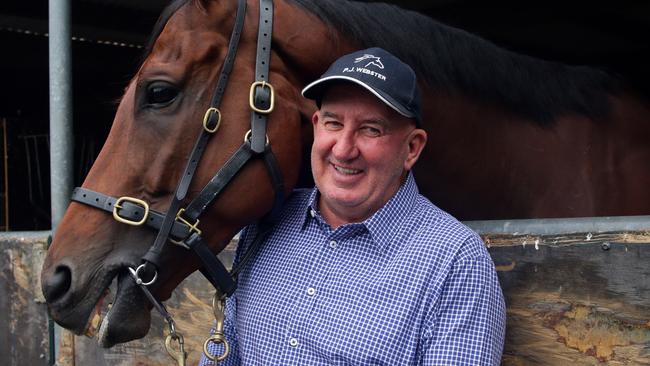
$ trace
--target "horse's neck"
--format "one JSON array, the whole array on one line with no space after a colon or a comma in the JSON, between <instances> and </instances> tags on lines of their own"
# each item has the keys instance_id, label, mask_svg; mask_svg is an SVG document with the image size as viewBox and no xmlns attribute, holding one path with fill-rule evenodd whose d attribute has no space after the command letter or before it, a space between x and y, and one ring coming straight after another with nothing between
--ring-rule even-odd
<instances>
[{"instance_id":1,"label":"horse's neck","mask_svg":"<svg viewBox=\"0 0 650 366\"><path fill-rule=\"evenodd\" d=\"M302 86L320 76L332 62L342 55L353 51L359 47L341 37L335 30L330 28L317 17L301 8L285 0L278 0L276 4L276 18L274 26L274 46L286 63L292 68L291 73L299 79Z\"/></svg>"},{"instance_id":2,"label":"horse's neck","mask_svg":"<svg viewBox=\"0 0 650 366\"><path fill-rule=\"evenodd\" d=\"M287 0L277 0L275 4L275 16L273 28L273 52L282 60L285 76L294 86L298 95L295 102L303 121L304 139L307 143L311 138L311 117L316 107L313 102L299 96L301 89L308 83L319 77L329 66L337 58L358 48L358 47L339 35L337 31L329 27L314 15Z\"/></svg>"}]
</instances>

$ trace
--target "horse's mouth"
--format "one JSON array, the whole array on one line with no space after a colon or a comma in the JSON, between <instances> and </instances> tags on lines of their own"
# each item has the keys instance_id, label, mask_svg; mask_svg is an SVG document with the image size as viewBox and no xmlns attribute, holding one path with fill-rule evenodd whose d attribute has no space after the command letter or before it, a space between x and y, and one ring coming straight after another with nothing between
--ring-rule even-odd
<instances>
[{"instance_id":1,"label":"horse's mouth","mask_svg":"<svg viewBox=\"0 0 650 366\"><path fill-rule=\"evenodd\" d=\"M85 335L92 338L96 337L98 343L101 347L108 348L118 343L122 343L144 337L148 332L150 325L150 310L148 302L125 268L115 273L110 282L101 292L94 306L87 317L84 329L78 328L77 333Z\"/></svg>"}]
</instances>

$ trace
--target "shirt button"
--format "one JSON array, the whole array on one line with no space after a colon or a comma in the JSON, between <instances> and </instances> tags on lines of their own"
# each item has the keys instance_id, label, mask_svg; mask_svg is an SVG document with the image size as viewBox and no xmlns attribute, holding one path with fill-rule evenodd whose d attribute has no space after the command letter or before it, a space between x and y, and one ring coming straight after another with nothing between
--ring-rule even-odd
<instances>
[{"instance_id":1,"label":"shirt button","mask_svg":"<svg viewBox=\"0 0 650 366\"><path fill-rule=\"evenodd\" d=\"M315 295L316 291L314 288L308 288L307 290L307 294L311 296Z\"/></svg>"},{"instance_id":2,"label":"shirt button","mask_svg":"<svg viewBox=\"0 0 650 366\"><path fill-rule=\"evenodd\" d=\"M334 240L333 240L329 242L329 246L334 249L335 248L337 247L337 242Z\"/></svg>"},{"instance_id":3,"label":"shirt button","mask_svg":"<svg viewBox=\"0 0 650 366\"><path fill-rule=\"evenodd\" d=\"M316 214L315 213L313 209L311 209L310 208L309 213L312 218L315 217Z\"/></svg>"},{"instance_id":4,"label":"shirt button","mask_svg":"<svg viewBox=\"0 0 650 366\"><path fill-rule=\"evenodd\" d=\"M294 347L298 346L298 340L295 338L290 338L289 343L292 347Z\"/></svg>"}]
</instances>

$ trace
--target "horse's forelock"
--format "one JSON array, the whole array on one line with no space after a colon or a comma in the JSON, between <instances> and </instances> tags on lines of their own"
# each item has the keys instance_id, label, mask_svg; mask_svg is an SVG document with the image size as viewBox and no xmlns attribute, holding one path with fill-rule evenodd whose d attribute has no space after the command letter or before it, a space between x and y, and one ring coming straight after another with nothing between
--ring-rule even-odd
<instances>
[{"instance_id":1,"label":"horse's forelock","mask_svg":"<svg viewBox=\"0 0 650 366\"><path fill-rule=\"evenodd\" d=\"M145 50L142 56L140 62L140 66L150 54L157 39L160 35L165 26L169 20L178 9L189 2L195 2L199 0L174 0L168 5L167 5L160 15L155 24L148 40L146 44Z\"/></svg>"}]
</instances>

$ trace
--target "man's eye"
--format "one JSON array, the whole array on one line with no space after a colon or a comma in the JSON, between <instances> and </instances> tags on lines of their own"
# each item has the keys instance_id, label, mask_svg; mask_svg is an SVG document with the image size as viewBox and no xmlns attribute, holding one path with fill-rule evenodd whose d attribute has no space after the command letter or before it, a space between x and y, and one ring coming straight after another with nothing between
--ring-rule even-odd
<instances>
[{"instance_id":1,"label":"man's eye","mask_svg":"<svg viewBox=\"0 0 650 366\"><path fill-rule=\"evenodd\" d=\"M325 121L324 124L325 128L329 129L330 130L336 130L341 128L342 126L343 125L339 122L335 121Z\"/></svg>"},{"instance_id":2,"label":"man's eye","mask_svg":"<svg viewBox=\"0 0 650 366\"><path fill-rule=\"evenodd\" d=\"M382 132L380 129L373 127L365 126L363 129L366 134L370 136L380 136Z\"/></svg>"}]
</instances>

